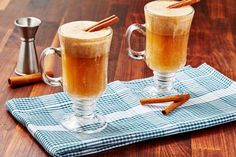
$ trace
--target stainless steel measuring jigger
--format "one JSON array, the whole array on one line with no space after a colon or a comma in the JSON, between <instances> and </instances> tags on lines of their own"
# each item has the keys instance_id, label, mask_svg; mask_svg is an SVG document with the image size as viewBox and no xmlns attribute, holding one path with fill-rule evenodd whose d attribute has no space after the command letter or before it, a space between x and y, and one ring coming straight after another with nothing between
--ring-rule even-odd
<instances>
[{"instance_id":1,"label":"stainless steel measuring jigger","mask_svg":"<svg viewBox=\"0 0 236 157\"><path fill-rule=\"evenodd\" d=\"M23 17L15 20L15 24L17 27L20 33L21 37L21 43L20 47L19 56L15 72L18 75L22 75L35 73L39 72L38 62L35 44L35 35L39 26L40 26L41 22L41 20L37 18L33 17Z\"/></svg>"}]
</instances>

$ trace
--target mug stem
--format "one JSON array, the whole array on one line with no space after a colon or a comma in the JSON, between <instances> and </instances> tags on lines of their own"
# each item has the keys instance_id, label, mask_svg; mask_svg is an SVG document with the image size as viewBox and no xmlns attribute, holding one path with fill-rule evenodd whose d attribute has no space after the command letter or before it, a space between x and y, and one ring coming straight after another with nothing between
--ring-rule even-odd
<instances>
[{"instance_id":1,"label":"mug stem","mask_svg":"<svg viewBox=\"0 0 236 157\"><path fill-rule=\"evenodd\" d=\"M154 75L153 79L156 87L158 91L163 93L164 92L169 92L173 89L175 78L175 73L161 73L156 71L152 72L154 73Z\"/></svg>"},{"instance_id":2,"label":"mug stem","mask_svg":"<svg viewBox=\"0 0 236 157\"><path fill-rule=\"evenodd\" d=\"M94 116L94 112L96 108L96 99L97 101L96 97L94 100L94 98L90 99L84 99L86 100L80 99L72 98L73 104L72 103L72 108L75 113L75 116L80 117L92 117Z\"/></svg>"},{"instance_id":3,"label":"mug stem","mask_svg":"<svg viewBox=\"0 0 236 157\"><path fill-rule=\"evenodd\" d=\"M153 78L154 84L150 85L152 86L148 86L143 90L146 92L152 97L157 97L171 95L178 94L179 92L174 88L175 74L176 73L162 73L155 71L154 70L154 74Z\"/></svg>"}]
</instances>

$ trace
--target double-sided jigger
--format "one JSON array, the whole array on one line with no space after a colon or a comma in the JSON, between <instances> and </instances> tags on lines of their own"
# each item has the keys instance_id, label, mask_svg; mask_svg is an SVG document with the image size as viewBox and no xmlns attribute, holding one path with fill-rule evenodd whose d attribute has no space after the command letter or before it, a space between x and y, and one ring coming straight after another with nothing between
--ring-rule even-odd
<instances>
[{"instance_id":1,"label":"double-sided jigger","mask_svg":"<svg viewBox=\"0 0 236 157\"><path fill-rule=\"evenodd\" d=\"M37 56L35 44L35 36L39 26L40 26L41 22L41 20L37 18L33 17L23 17L15 20L15 24L17 27L20 33L21 37L21 43L20 47L19 56L15 71L16 74L19 75L31 74L39 72L39 69Z\"/></svg>"}]
</instances>

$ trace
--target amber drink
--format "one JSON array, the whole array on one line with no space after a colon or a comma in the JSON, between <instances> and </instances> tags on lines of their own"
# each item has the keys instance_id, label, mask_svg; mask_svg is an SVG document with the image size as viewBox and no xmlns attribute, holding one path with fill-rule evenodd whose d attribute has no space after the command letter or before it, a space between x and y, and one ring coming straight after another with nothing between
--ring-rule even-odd
<instances>
[{"instance_id":1,"label":"amber drink","mask_svg":"<svg viewBox=\"0 0 236 157\"><path fill-rule=\"evenodd\" d=\"M159 93L166 93L166 95L177 92L173 89L174 77L175 73L182 68L186 63L187 53L187 49L189 33L194 13L194 9L190 6L186 6L178 8L169 8L167 7L179 1L153 1L146 4L144 8L145 16L145 25L137 24L132 25L128 28L126 33L129 56L135 59L145 59L148 67L152 69L154 73L154 84L152 88L148 88L152 96L158 96ZM146 47L145 51L141 51L139 52L132 49L130 42L131 35L134 30L137 30L146 36Z\"/></svg>"},{"instance_id":2,"label":"amber drink","mask_svg":"<svg viewBox=\"0 0 236 157\"><path fill-rule=\"evenodd\" d=\"M96 97L100 96L105 89L107 82L107 75L108 55L110 47L111 40L111 36L105 37L111 33L111 29L106 29L96 32L84 32L83 30L93 22L73 22L61 26L59 30L61 46L62 50L62 55L63 87L66 92L73 97L78 97L82 99L88 99L86 98Z\"/></svg>"},{"instance_id":3,"label":"amber drink","mask_svg":"<svg viewBox=\"0 0 236 157\"><path fill-rule=\"evenodd\" d=\"M42 76L44 81L48 84L53 86L57 86L59 85L63 86L64 92L68 94L72 101L72 110L74 111L67 115L62 118L62 126L71 131L81 133L94 133L100 131L106 127L107 123L99 115L95 114L96 102L99 97L105 90L107 83L108 53L109 54L113 31L110 27L100 30L93 32L89 32L83 31L87 28L95 24L95 22L89 21L77 21L64 24L59 28L58 32L61 48L49 48L45 49L41 55L40 61L42 70L44 65L44 59L47 55L52 54L56 54L62 57L62 77L56 78L51 78L47 76L44 70Z\"/></svg>"},{"instance_id":4,"label":"amber drink","mask_svg":"<svg viewBox=\"0 0 236 157\"><path fill-rule=\"evenodd\" d=\"M170 9L166 7L176 2L170 1L158 1L156 2L148 3L145 7L146 31L146 62L151 69L155 71L158 71L162 73L168 73L175 72L180 69L185 65L186 61L187 51L187 47L189 32L193 15L193 10L191 6L184 7L175 9Z\"/></svg>"}]
</instances>

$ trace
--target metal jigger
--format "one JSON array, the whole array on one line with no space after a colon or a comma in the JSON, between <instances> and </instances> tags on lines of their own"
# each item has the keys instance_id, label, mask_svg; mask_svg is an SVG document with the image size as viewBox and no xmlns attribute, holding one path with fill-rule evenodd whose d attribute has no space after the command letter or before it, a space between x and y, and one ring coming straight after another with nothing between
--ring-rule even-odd
<instances>
[{"instance_id":1,"label":"metal jigger","mask_svg":"<svg viewBox=\"0 0 236 157\"><path fill-rule=\"evenodd\" d=\"M16 25L21 35L21 43L17 65L15 71L16 74L19 75L31 74L39 72L38 62L35 44L34 39L35 41L35 35L39 26L40 26L41 22L41 20L37 18L33 17L24 17L20 18L15 21L15 25Z\"/></svg>"}]
</instances>

